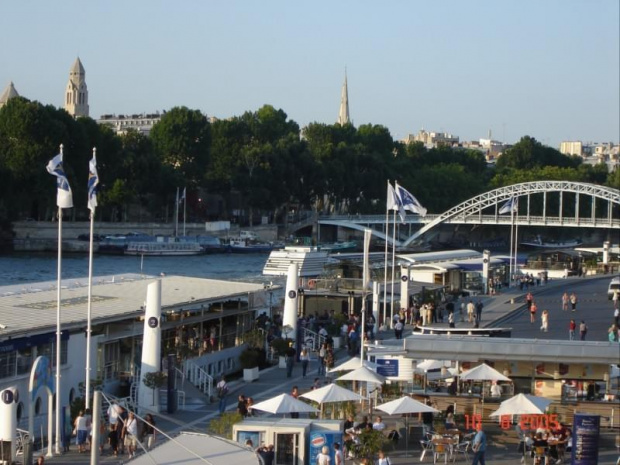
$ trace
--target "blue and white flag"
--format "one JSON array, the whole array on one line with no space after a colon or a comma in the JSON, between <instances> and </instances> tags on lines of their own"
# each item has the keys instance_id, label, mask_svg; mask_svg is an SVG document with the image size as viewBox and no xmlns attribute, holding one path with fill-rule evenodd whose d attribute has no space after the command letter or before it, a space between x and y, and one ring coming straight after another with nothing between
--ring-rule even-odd
<instances>
[{"instance_id":1,"label":"blue and white flag","mask_svg":"<svg viewBox=\"0 0 620 465\"><path fill-rule=\"evenodd\" d=\"M518 197L511 197L500 209L498 214L502 214L512 212L517 212L518 210Z\"/></svg>"},{"instance_id":2,"label":"blue and white flag","mask_svg":"<svg viewBox=\"0 0 620 465\"><path fill-rule=\"evenodd\" d=\"M392 186L388 180L387 195L386 210L390 211L398 211L402 222L404 222L406 214L402 206L401 200Z\"/></svg>"},{"instance_id":3,"label":"blue and white flag","mask_svg":"<svg viewBox=\"0 0 620 465\"><path fill-rule=\"evenodd\" d=\"M178 202L181 203L186 199L186 187L185 187L180 198L179 198Z\"/></svg>"},{"instance_id":4,"label":"blue and white flag","mask_svg":"<svg viewBox=\"0 0 620 465\"><path fill-rule=\"evenodd\" d=\"M96 160L96 156L93 150L93 156L89 163L88 193L88 207L93 213L97 205L97 186L99 183Z\"/></svg>"},{"instance_id":5,"label":"blue and white flag","mask_svg":"<svg viewBox=\"0 0 620 465\"><path fill-rule=\"evenodd\" d=\"M416 213L424 217L427 213L427 209L423 207L420 203L411 193L395 182L396 192L397 196L400 198L401 204L403 209L411 212Z\"/></svg>"},{"instance_id":6,"label":"blue and white flag","mask_svg":"<svg viewBox=\"0 0 620 465\"><path fill-rule=\"evenodd\" d=\"M63 154L60 153L50 160L46 167L48 172L57 177L57 206L60 208L73 208L72 192L63 168Z\"/></svg>"}]
</instances>

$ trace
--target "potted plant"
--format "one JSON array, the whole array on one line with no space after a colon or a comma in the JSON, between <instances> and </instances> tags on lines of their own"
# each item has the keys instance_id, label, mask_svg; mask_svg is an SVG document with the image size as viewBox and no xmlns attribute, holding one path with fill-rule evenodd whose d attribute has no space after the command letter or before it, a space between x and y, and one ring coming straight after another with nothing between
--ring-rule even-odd
<instances>
[{"instance_id":1,"label":"potted plant","mask_svg":"<svg viewBox=\"0 0 620 465\"><path fill-rule=\"evenodd\" d=\"M275 353L279 358L279 368L286 368L286 363L285 359L286 351L289 346L291 340L287 338L276 338L271 342L271 346Z\"/></svg>"},{"instance_id":2,"label":"potted plant","mask_svg":"<svg viewBox=\"0 0 620 465\"><path fill-rule=\"evenodd\" d=\"M247 382L251 382L259 379L259 364L261 355L259 351L254 348L247 348L240 354L239 358L241 365L243 369L243 379Z\"/></svg>"},{"instance_id":3,"label":"potted plant","mask_svg":"<svg viewBox=\"0 0 620 465\"><path fill-rule=\"evenodd\" d=\"M360 443L358 447L357 446L355 461L361 464L373 464L376 454L381 450L386 448L390 442L385 434L381 431L370 429L362 432L359 436Z\"/></svg>"},{"instance_id":4,"label":"potted plant","mask_svg":"<svg viewBox=\"0 0 620 465\"><path fill-rule=\"evenodd\" d=\"M143 380L144 385L152 390L153 397L152 402L152 406L153 410L157 410L159 406L158 403L156 405L155 398L156 392L167 383L167 373L159 371L157 372L149 372L144 375Z\"/></svg>"}]
</instances>

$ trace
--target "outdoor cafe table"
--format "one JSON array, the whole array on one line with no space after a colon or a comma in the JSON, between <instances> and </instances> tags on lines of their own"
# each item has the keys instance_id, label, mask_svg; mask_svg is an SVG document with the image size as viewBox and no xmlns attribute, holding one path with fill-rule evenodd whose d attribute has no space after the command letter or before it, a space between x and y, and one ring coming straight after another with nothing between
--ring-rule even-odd
<instances>
[{"instance_id":1,"label":"outdoor cafe table","mask_svg":"<svg viewBox=\"0 0 620 465\"><path fill-rule=\"evenodd\" d=\"M434 437L431 441L434 447L438 445L443 445L447 448L447 452L452 456L454 446L458 443L450 436L444 436L442 437ZM445 454L445 462L447 463L448 454Z\"/></svg>"}]
</instances>

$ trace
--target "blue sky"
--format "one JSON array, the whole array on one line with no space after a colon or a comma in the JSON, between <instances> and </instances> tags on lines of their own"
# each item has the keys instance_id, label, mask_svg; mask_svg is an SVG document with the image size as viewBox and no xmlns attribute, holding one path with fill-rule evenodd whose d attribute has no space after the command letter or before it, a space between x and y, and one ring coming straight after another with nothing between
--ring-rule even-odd
<instances>
[{"instance_id":1,"label":"blue sky","mask_svg":"<svg viewBox=\"0 0 620 465\"><path fill-rule=\"evenodd\" d=\"M348 73L350 109L354 124L384 124L398 140L422 128L453 133L468 141L486 137L490 128L495 139L513 142L527 134L556 147L561 140L618 141L620 123L619 0L551 0L323 1L218 1L108 0L104 2L4 0L0 17L0 90L12 80L21 96L61 107L70 67L78 54L85 66L92 118L102 114L156 112L181 104L224 119L269 103L283 110L302 126L315 121L333 124L337 118L345 66Z\"/></svg>"}]
</instances>

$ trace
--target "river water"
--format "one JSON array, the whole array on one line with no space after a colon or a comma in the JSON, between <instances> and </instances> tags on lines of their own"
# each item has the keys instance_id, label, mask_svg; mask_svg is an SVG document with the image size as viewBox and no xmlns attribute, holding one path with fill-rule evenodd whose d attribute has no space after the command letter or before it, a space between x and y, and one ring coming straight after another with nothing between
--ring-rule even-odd
<instances>
[{"instance_id":1,"label":"river water","mask_svg":"<svg viewBox=\"0 0 620 465\"><path fill-rule=\"evenodd\" d=\"M267 283L272 282L280 284L284 282L284 278L262 275L262 271L269 254L212 254L186 257L145 257L142 261L141 257L129 256L95 255L93 265L93 276L119 275L126 273L143 273L149 275L164 274L259 283ZM24 283L52 281L57 280L57 254L20 254L0 256L0 286ZM88 255L68 254L62 258L62 280L88 277Z\"/></svg>"}]
</instances>

